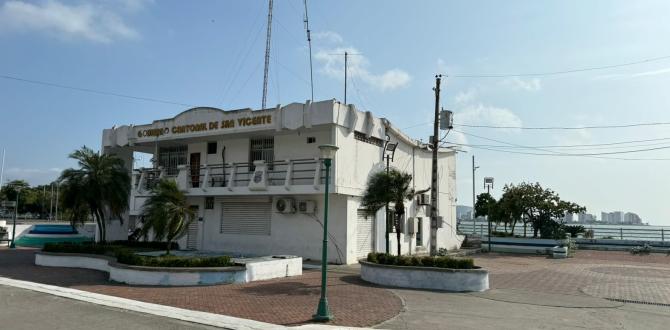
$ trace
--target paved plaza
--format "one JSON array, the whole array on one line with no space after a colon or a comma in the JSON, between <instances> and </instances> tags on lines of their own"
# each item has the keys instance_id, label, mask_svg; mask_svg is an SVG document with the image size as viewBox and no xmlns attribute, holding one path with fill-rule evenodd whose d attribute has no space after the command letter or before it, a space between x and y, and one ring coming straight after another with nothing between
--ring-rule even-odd
<instances>
[{"instance_id":1,"label":"paved plaza","mask_svg":"<svg viewBox=\"0 0 670 330\"><path fill-rule=\"evenodd\" d=\"M328 276L329 301L336 318L333 324L347 326L373 326L392 329L443 328L464 329L529 328L590 328L655 329L670 324L670 257L663 254L655 254L648 256L633 256L626 252L600 251L578 251L574 258L557 260L544 257L502 254L483 254L474 256L477 264L490 270L490 291L482 293L453 293L385 288L370 285L360 280L357 266L333 266ZM17 279L66 287L146 302L227 315L288 326L308 323L318 300L319 294L320 272L307 269L302 276L237 285L220 285L201 287L154 287L121 285L108 282L106 273L91 270L43 267L34 266L34 250L22 249L16 250L0 249L0 276Z\"/></svg>"}]
</instances>

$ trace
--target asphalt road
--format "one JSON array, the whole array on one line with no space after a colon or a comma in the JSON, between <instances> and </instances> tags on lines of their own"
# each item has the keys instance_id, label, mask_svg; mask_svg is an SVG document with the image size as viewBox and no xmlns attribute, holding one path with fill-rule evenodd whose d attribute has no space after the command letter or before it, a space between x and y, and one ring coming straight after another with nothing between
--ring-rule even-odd
<instances>
[{"instance_id":1,"label":"asphalt road","mask_svg":"<svg viewBox=\"0 0 670 330\"><path fill-rule=\"evenodd\" d=\"M60 297L49 294L0 285L0 329L24 330L59 329L77 330L104 329L131 329L135 330L152 329L170 330L183 329L221 329L213 327L197 324L151 315L128 311Z\"/></svg>"}]
</instances>

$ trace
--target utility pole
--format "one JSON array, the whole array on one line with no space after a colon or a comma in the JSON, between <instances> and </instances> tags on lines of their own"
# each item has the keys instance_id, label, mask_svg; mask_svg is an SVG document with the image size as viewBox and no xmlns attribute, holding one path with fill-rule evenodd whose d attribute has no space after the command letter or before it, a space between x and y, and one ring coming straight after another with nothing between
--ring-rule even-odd
<instances>
[{"instance_id":1,"label":"utility pole","mask_svg":"<svg viewBox=\"0 0 670 330\"><path fill-rule=\"evenodd\" d=\"M5 150L3 147L2 158L2 164L0 167L0 189L2 188L4 172L5 156Z\"/></svg>"},{"instance_id":2,"label":"utility pole","mask_svg":"<svg viewBox=\"0 0 670 330\"><path fill-rule=\"evenodd\" d=\"M436 84L434 88L435 96L434 122L433 129L433 137L431 142L432 148L432 162L431 185L431 210L430 215L431 219L430 242L430 255L434 256L437 255L437 244L438 212L438 145L439 141L438 134L439 125L440 85L442 75L436 75Z\"/></svg>"},{"instance_id":3,"label":"utility pole","mask_svg":"<svg viewBox=\"0 0 670 330\"><path fill-rule=\"evenodd\" d=\"M473 154L472 159L472 195L473 207L471 215L473 221L475 221L475 206L476 202L475 187L475 172L479 167L475 165L475 157Z\"/></svg>"},{"instance_id":4,"label":"utility pole","mask_svg":"<svg viewBox=\"0 0 670 330\"><path fill-rule=\"evenodd\" d=\"M348 52L345 51L344 56L344 68L345 66L344 75L344 103L346 106L347 102L347 81L348 61Z\"/></svg>"},{"instance_id":5,"label":"utility pole","mask_svg":"<svg viewBox=\"0 0 670 330\"><path fill-rule=\"evenodd\" d=\"M55 214L55 220L58 221L58 216L59 192L59 188L60 182L57 182L56 193L56 197Z\"/></svg>"},{"instance_id":6,"label":"utility pole","mask_svg":"<svg viewBox=\"0 0 670 330\"><path fill-rule=\"evenodd\" d=\"M52 211L53 213L53 195L54 191L53 187L53 183L51 183L50 189L51 187L50 198L50 205L49 220L53 220Z\"/></svg>"},{"instance_id":7,"label":"utility pole","mask_svg":"<svg viewBox=\"0 0 670 330\"><path fill-rule=\"evenodd\" d=\"M267 93L268 78L269 68L270 50L271 44L271 34L272 20L273 0L269 0L268 22L267 25L266 45L265 60L264 79L263 86L262 109L266 109Z\"/></svg>"}]
</instances>

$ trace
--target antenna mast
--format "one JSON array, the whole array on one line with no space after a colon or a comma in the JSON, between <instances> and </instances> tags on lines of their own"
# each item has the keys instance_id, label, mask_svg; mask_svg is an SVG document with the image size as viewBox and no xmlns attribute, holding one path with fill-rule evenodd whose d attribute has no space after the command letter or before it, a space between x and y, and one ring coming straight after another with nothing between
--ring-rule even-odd
<instances>
[{"instance_id":1,"label":"antenna mast","mask_svg":"<svg viewBox=\"0 0 670 330\"><path fill-rule=\"evenodd\" d=\"M312 56L311 33L309 26L308 13L307 0L304 0L305 14L304 21L309 49L310 71L310 78L311 96L311 100L313 103L314 99L314 93L313 95L314 90L313 85L313 75Z\"/></svg>"},{"instance_id":2,"label":"antenna mast","mask_svg":"<svg viewBox=\"0 0 670 330\"><path fill-rule=\"evenodd\" d=\"M270 54L271 40L272 14L273 6L273 0L269 0L268 20L267 29L266 43L265 62L264 75L263 90L262 105L261 109L266 109L268 79L269 65Z\"/></svg>"}]
</instances>

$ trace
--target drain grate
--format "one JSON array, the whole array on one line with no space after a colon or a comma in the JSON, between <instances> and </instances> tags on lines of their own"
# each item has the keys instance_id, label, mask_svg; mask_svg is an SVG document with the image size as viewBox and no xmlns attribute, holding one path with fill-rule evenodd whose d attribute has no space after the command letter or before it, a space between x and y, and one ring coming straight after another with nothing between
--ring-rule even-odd
<instances>
[{"instance_id":1,"label":"drain grate","mask_svg":"<svg viewBox=\"0 0 670 330\"><path fill-rule=\"evenodd\" d=\"M630 303L639 304L650 305L659 306L670 307L670 303L664 303L650 302L634 300L625 299L611 298L604 298L607 300L625 303Z\"/></svg>"}]
</instances>

